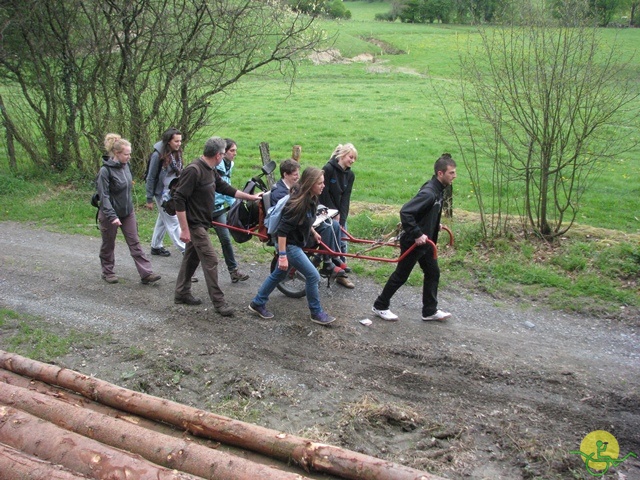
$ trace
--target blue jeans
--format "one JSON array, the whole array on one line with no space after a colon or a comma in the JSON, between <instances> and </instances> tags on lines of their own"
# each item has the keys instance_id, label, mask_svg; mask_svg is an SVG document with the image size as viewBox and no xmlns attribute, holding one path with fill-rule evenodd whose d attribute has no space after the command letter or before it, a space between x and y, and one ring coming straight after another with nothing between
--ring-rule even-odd
<instances>
[{"instance_id":1,"label":"blue jeans","mask_svg":"<svg viewBox=\"0 0 640 480\"><path fill-rule=\"evenodd\" d=\"M232 245L232 238L229 232L229 229L224 227L214 226L217 235L220 242L224 260L229 272L235 271L238 267L237 262L236 262ZM227 212L212 219L217 222L227 224Z\"/></svg>"},{"instance_id":2,"label":"blue jeans","mask_svg":"<svg viewBox=\"0 0 640 480\"><path fill-rule=\"evenodd\" d=\"M338 237L340 245L340 250L343 254L348 252L348 242L342 239L343 238L342 231L339 231L340 235ZM343 226L342 224L342 228L346 231L348 231L348 226L346 220ZM346 257L340 257L340 260L344 263L346 263Z\"/></svg>"},{"instance_id":3,"label":"blue jeans","mask_svg":"<svg viewBox=\"0 0 640 480\"><path fill-rule=\"evenodd\" d=\"M299 247L291 245L287 245L287 256L289 267L293 267L306 277L306 296L310 312L314 314L322 313L322 308L320 302L318 285L320 280L320 276L316 268L311 262L304 251ZM277 268L265 279L257 294L252 301L259 306L265 305L268 301L270 294L287 275L288 271Z\"/></svg>"}]
</instances>

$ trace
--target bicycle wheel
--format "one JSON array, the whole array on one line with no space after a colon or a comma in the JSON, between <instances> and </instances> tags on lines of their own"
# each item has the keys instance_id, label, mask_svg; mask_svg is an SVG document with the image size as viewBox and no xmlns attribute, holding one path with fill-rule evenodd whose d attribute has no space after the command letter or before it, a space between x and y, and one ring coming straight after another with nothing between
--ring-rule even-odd
<instances>
[{"instance_id":1,"label":"bicycle wheel","mask_svg":"<svg viewBox=\"0 0 640 480\"><path fill-rule=\"evenodd\" d=\"M277 285L278 290L282 292L286 296L292 298L301 298L306 296L306 278L292 266L287 273L287 277ZM271 263L271 273L277 268L278 256L275 255Z\"/></svg>"}]
</instances>

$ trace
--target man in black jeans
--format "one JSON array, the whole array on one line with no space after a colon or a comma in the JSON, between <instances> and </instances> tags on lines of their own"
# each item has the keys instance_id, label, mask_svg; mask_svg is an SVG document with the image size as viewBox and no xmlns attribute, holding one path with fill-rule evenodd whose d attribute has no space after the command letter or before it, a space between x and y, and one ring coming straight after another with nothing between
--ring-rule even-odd
<instances>
[{"instance_id":1,"label":"man in black jeans","mask_svg":"<svg viewBox=\"0 0 640 480\"><path fill-rule=\"evenodd\" d=\"M421 187L417 195L404 205L400 211L403 233L400 240L401 255L414 244L417 244L410 254L398 263L396 269L389 278L383 290L374 303L372 310L375 315L387 321L395 321L399 318L389 309L392 296L407 280L417 262L423 271L422 321L441 321L450 318L452 314L437 309L437 294L440 272L437 260L433 258L433 248L427 241L437 243L442 208L444 189L451 184L456 177L456 164L449 153L445 153L434 164L435 175Z\"/></svg>"}]
</instances>

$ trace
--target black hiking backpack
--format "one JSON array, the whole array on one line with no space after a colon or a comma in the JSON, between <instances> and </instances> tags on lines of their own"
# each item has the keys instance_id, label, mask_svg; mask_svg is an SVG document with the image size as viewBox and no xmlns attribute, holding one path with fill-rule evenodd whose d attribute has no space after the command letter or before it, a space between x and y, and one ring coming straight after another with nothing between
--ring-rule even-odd
<instances>
[{"instance_id":1,"label":"black hiking backpack","mask_svg":"<svg viewBox=\"0 0 640 480\"><path fill-rule=\"evenodd\" d=\"M99 194L97 191L97 183L99 176L99 172L94 179L94 185L96 192L92 195L90 200L90 204L97 209L96 211L95 218L96 228L99 229L98 221L98 217L101 205L101 199ZM110 177L111 173L110 167L103 165L100 170L104 167L105 169L106 167Z\"/></svg>"},{"instance_id":2,"label":"black hiking backpack","mask_svg":"<svg viewBox=\"0 0 640 480\"><path fill-rule=\"evenodd\" d=\"M228 211L227 218L227 225L249 231L258 226L259 220L259 209L258 202L254 201L248 201L237 199ZM237 243L244 243L251 239L253 234L232 229L229 229L229 233ZM252 180L247 182L243 190L246 193L252 194L257 184Z\"/></svg>"}]
</instances>

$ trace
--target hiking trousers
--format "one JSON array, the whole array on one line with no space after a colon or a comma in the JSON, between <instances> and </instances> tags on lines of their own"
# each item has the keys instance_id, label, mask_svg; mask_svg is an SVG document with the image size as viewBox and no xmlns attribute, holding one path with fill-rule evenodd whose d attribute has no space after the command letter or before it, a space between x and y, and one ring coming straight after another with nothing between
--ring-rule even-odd
<instances>
[{"instance_id":1,"label":"hiking trousers","mask_svg":"<svg viewBox=\"0 0 640 480\"><path fill-rule=\"evenodd\" d=\"M398 263L396 268L387 281L383 290L374 303L374 307L378 310L387 310L390 306L391 299L398 289L406 283L416 263L419 264L423 272L422 309L422 316L425 317L435 314L437 310L437 296L440 273L437 259L433 259L433 250L431 245L423 245L415 248L402 260ZM408 239L406 235L401 238L400 244L401 248L401 255L413 245L414 239Z\"/></svg>"}]
</instances>

